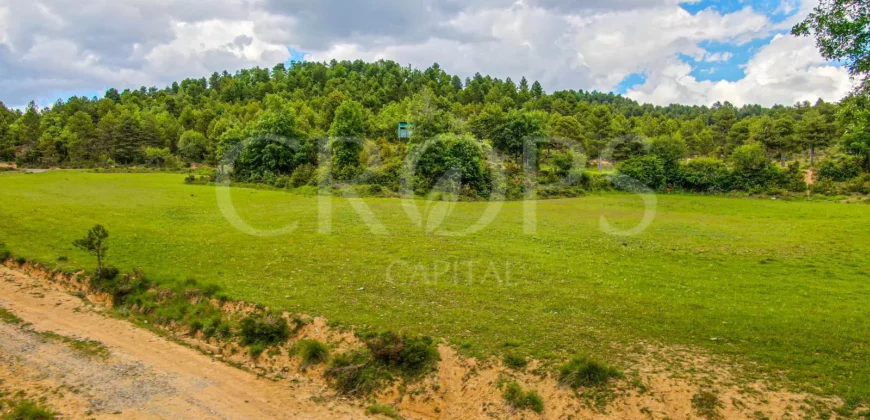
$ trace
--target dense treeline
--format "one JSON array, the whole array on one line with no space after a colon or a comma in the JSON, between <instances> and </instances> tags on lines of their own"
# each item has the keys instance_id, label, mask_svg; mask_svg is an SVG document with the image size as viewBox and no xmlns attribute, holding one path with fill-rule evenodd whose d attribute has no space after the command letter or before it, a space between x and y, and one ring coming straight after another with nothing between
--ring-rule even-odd
<instances>
[{"instance_id":1,"label":"dense treeline","mask_svg":"<svg viewBox=\"0 0 870 420\"><path fill-rule=\"evenodd\" d=\"M0 106L0 161L14 161L21 166L95 167L137 165L179 169L193 163L216 165L231 156L236 179L295 187L329 180L370 184L396 192L402 188L402 171L410 156L415 164L414 191L424 193L436 184L461 185L460 194L485 197L500 189L513 196L531 181L522 164L537 163L537 183L583 188L598 182L580 167L587 160L598 160L589 167L615 164L620 174L637 179L653 189L676 188L700 191L801 189L801 167L820 166L820 174L834 181L846 181L870 169L870 113L865 98L854 95L837 104L820 102L768 108L717 103L711 107L674 105L666 107L643 105L619 95L581 91L545 92L539 82L503 80L478 74L464 80L446 73L436 64L422 72L390 61L325 63L297 62L276 65L272 70L256 68L186 80L162 89L108 90L103 98L73 97L41 110L32 103L23 111ZM399 139L396 124L403 121L415 124L411 139ZM528 138L539 138L529 160ZM493 151L502 157L496 166L489 157ZM818 154L825 154L824 163L815 162Z\"/></svg>"}]
</instances>

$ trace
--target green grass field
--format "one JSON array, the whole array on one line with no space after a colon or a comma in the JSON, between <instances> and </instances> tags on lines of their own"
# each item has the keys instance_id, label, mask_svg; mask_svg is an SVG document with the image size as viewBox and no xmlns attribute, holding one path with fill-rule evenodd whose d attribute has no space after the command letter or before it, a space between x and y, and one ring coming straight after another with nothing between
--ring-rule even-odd
<instances>
[{"instance_id":1,"label":"green grass field","mask_svg":"<svg viewBox=\"0 0 870 420\"><path fill-rule=\"evenodd\" d=\"M229 225L219 209L215 187L185 185L178 174L97 174L78 172L55 172L40 174L0 173L0 237L16 255L53 263L62 256L76 267L93 267L93 259L70 245L97 222L111 231L109 262L123 269L138 267L156 278L192 278L219 284L231 297L328 318L342 325L367 326L437 336L479 355L499 353L507 341L533 357L562 359L575 352L588 352L616 363L639 341L696 345L739 361L755 361L765 371L785 371L789 379L862 401L870 395L870 206L691 196L659 196L656 220L640 235L624 238L601 233L598 220L604 215L614 226L629 227L641 220L643 205L638 196L617 194L538 202L536 235L523 234L523 202L505 203L495 220L480 232L463 236L433 235L410 221L398 199L368 199L364 201L388 233L374 235L346 199L332 199L332 233L318 233L318 199L276 191L231 189L238 215L258 229L276 228L297 221L299 226L290 234L267 237L251 236ZM488 203L459 203L440 227L448 231L461 231L482 216Z\"/></svg>"}]
</instances>

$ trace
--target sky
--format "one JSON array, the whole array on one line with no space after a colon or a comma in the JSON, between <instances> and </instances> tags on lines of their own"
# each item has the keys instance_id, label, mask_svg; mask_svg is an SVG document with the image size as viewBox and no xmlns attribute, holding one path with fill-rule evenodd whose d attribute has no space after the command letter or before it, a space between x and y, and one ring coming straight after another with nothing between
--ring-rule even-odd
<instances>
[{"instance_id":1,"label":"sky","mask_svg":"<svg viewBox=\"0 0 870 420\"><path fill-rule=\"evenodd\" d=\"M852 88L848 73L840 64L824 62L812 39L789 36L789 28L809 13L819 0L513 0L213 0L206 2L175 0L0 0L0 101L17 108L33 100L43 105L74 95L99 96L108 88L164 87L173 81L256 66L269 67L292 60L388 59L423 69L437 62L446 72L468 78L477 72L499 78L539 80L547 91L574 89L618 92L643 103L709 105L718 101L769 106L807 100L838 101Z\"/></svg>"}]
</instances>

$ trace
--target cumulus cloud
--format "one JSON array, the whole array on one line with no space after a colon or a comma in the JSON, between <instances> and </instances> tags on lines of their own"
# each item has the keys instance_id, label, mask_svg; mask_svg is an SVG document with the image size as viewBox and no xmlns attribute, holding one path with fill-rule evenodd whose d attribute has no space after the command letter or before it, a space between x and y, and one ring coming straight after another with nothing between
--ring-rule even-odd
<instances>
[{"instance_id":1,"label":"cumulus cloud","mask_svg":"<svg viewBox=\"0 0 870 420\"><path fill-rule=\"evenodd\" d=\"M59 92L162 85L184 77L202 77L217 71L272 65L289 59L288 47L307 52L307 59L322 61L334 59L390 59L424 68L437 61L447 71L469 77L476 72L517 79L522 76L541 81L548 90L561 89L613 90L630 73L645 72L648 80L628 93L634 98L658 104L674 102L708 104L721 98L734 102L789 103L814 96L836 101L849 81L843 70L821 62L810 41L778 36L746 64L746 79L735 82L698 81L691 76L692 68L678 58L683 54L707 62L730 61L730 53L707 52L700 44L710 41L738 45L784 30L798 18L793 17L777 22L749 6L727 14L708 9L692 14L680 7L681 0L373 0L354 2L339 0L214 0L207 3L176 0L38 0L30 2L0 0L0 100L16 105ZM783 0L775 14L810 10L815 0Z\"/></svg>"},{"instance_id":2,"label":"cumulus cloud","mask_svg":"<svg viewBox=\"0 0 870 420\"><path fill-rule=\"evenodd\" d=\"M745 66L745 78L735 81L700 81L690 75L692 68L686 63L671 59L649 77L644 84L636 86L627 92L627 96L642 102L702 104L729 101L736 105L759 103L764 105L781 104L792 104L799 101L814 101L818 99L837 100L846 95L851 88L848 72L844 69L826 63L816 49L813 40L776 34L770 44L761 49Z\"/></svg>"}]
</instances>

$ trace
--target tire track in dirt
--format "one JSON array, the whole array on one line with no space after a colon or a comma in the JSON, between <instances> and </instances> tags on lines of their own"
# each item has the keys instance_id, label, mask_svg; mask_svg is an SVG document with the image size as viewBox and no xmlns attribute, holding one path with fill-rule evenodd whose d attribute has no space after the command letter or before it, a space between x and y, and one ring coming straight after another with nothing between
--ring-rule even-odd
<instances>
[{"instance_id":1,"label":"tire track in dirt","mask_svg":"<svg viewBox=\"0 0 870 420\"><path fill-rule=\"evenodd\" d=\"M86 305L82 300L40 284L35 278L0 266L0 305L30 324L28 328L40 332L50 332L77 339L98 341L109 349L110 357L106 360L91 358L76 353L63 343L43 339L39 334L12 324L0 324L0 378L5 387L47 397L48 404L67 418L84 418L117 417L117 412L128 418L210 418L233 419L268 418L366 418L361 409L330 397L328 389L304 377L278 382L257 378L254 374L226 365L192 349L170 341L152 332L101 314L99 307Z\"/></svg>"}]
</instances>

